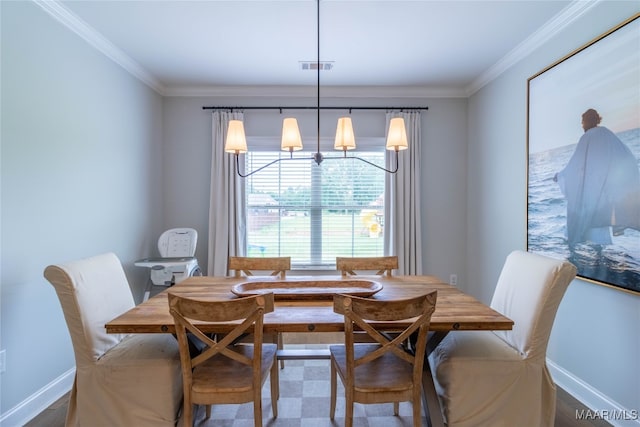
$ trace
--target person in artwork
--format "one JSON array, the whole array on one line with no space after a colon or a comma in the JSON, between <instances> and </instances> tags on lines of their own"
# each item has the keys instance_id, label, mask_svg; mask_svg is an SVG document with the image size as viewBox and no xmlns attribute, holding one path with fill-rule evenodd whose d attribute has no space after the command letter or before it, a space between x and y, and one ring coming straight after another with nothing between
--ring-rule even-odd
<instances>
[{"instance_id":1,"label":"person in artwork","mask_svg":"<svg viewBox=\"0 0 640 427\"><path fill-rule=\"evenodd\" d=\"M637 160L627 146L609 129L600 125L602 119L596 110L588 109L582 116L582 126L585 132L580 138L575 151L565 168L554 177L567 201L567 236L569 248L573 251L577 243L589 242L599 245L612 244L612 235L622 235L627 228L640 229L640 171Z\"/></svg>"}]
</instances>

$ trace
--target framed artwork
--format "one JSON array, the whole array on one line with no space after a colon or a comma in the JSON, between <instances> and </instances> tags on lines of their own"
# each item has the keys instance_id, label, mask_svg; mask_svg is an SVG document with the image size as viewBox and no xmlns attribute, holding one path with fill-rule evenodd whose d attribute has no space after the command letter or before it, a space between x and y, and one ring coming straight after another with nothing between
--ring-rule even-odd
<instances>
[{"instance_id":1,"label":"framed artwork","mask_svg":"<svg viewBox=\"0 0 640 427\"><path fill-rule=\"evenodd\" d=\"M529 251L570 260L577 268L579 278L634 293L640 292L640 15L637 14L528 79L527 138L527 246Z\"/></svg>"}]
</instances>

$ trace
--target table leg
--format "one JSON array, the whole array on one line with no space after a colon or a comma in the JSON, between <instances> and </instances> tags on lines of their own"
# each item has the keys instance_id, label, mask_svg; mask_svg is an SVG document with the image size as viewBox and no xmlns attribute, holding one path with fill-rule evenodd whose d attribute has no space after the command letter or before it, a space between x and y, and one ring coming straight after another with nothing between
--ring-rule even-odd
<instances>
[{"instance_id":1,"label":"table leg","mask_svg":"<svg viewBox=\"0 0 640 427\"><path fill-rule=\"evenodd\" d=\"M444 427L444 420L443 420L441 408L435 387L428 358L429 355L444 338L448 334L445 330L444 332L434 332L429 335L423 369L423 376L422 380L423 390L423 402L426 414L427 422L429 427Z\"/></svg>"},{"instance_id":2,"label":"table leg","mask_svg":"<svg viewBox=\"0 0 640 427\"><path fill-rule=\"evenodd\" d=\"M149 278L146 285L143 296L143 298L142 302L144 302L148 300L150 296L150 292L152 288L153 284L151 278Z\"/></svg>"}]
</instances>

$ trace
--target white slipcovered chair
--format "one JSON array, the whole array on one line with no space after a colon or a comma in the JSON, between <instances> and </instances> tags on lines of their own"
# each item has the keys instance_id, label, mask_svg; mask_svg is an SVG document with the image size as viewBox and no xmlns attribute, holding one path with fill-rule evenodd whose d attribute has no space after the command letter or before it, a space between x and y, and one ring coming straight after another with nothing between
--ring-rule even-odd
<instances>
[{"instance_id":1,"label":"white slipcovered chair","mask_svg":"<svg viewBox=\"0 0 640 427\"><path fill-rule=\"evenodd\" d=\"M448 427L511 427L521 425L532 427L553 427L555 420L556 388L546 365L546 350L551 330L559 304L569 284L576 275L576 268L568 262L522 251L513 251L507 258L499 278L490 306L515 321L511 331L458 331L449 333L431 354L430 361L437 391Z\"/></svg>"},{"instance_id":2,"label":"white slipcovered chair","mask_svg":"<svg viewBox=\"0 0 640 427\"><path fill-rule=\"evenodd\" d=\"M103 325L134 306L134 301L120 261L113 252L93 257L57 265L49 265L44 272L44 276L54 287L59 298L72 341L76 364L75 378L70 397L66 421L66 426L92 426L96 427L131 426L140 427L175 426L182 399L182 378L178 343L171 334L107 334Z\"/></svg>"}]
</instances>

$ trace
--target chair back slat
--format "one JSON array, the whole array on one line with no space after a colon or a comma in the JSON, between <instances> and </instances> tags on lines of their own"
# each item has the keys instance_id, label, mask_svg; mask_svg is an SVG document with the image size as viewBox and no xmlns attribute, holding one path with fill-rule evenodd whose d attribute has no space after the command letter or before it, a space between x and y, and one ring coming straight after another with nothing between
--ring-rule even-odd
<instances>
[{"instance_id":1,"label":"chair back slat","mask_svg":"<svg viewBox=\"0 0 640 427\"><path fill-rule=\"evenodd\" d=\"M235 277L242 277L243 273L246 276L252 276L257 271L270 271L270 276L280 276L283 280L286 276L286 271L291 269L291 257L229 257L229 270L235 270Z\"/></svg>"},{"instance_id":2,"label":"chair back slat","mask_svg":"<svg viewBox=\"0 0 640 427\"><path fill-rule=\"evenodd\" d=\"M393 270L398 268L398 256L384 256L382 257L336 257L336 269L341 272L342 276L352 276L357 275L356 271L374 271L376 275L385 275L390 277Z\"/></svg>"}]
</instances>

